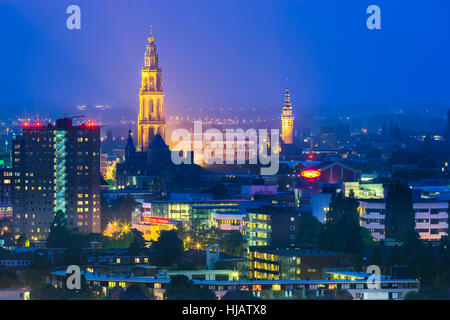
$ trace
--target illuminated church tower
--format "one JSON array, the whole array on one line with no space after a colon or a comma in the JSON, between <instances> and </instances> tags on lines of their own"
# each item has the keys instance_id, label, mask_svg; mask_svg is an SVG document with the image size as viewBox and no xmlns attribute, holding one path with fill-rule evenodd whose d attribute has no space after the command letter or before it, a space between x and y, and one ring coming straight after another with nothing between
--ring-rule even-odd
<instances>
[{"instance_id":1,"label":"illuminated church tower","mask_svg":"<svg viewBox=\"0 0 450 320\"><path fill-rule=\"evenodd\" d=\"M155 135L159 133L164 139L165 133L165 124L166 126L164 111L164 91L162 85L162 71L158 64L158 55L156 49L155 38L151 30L148 40L145 56L145 64L141 72L142 76L140 92L139 94L140 100L140 108L138 120L138 144L137 148L142 151L146 150Z\"/></svg>"},{"instance_id":2,"label":"illuminated church tower","mask_svg":"<svg viewBox=\"0 0 450 320\"><path fill-rule=\"evenodd\" d=\"M290 95L289 90L290 89L286 88L284 105L282 110L281 121L282 132L281 137L284 143L287 144L292 144L293 142L293 123L294 119L293 112L290 100Z\"/></svg>"}]
</instances>

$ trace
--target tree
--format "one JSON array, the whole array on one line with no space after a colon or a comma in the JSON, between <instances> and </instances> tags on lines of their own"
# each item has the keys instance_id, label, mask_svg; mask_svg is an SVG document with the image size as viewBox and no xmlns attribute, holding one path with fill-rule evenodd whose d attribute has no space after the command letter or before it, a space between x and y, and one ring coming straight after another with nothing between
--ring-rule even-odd
<instances>
[{"instance_id":1,"label":"tree","mask_svg":"<svg viewBox=\"0 0 450 320\"><path fill-rule=\"evenodd\" d=\"M369 265L376 265L381 266L383 263L383 258L381 250L379 246L374 246L369 260Z\"/></svg>"},{"instance_id":2,"label":"tree","mask_svg":"<svg viewBox=\"0 0 450 320\"><path fill-rule=\"evenodd\" d=\"M47 248L65 248L63 260L66 265L76 264L77 265L83 264L85 260L85 256L82 249L89 246L89 240L87 236L67 227L65 215L62 211L59 211L55 214L53 222L50 228L50 232L47 238L46 244Z\"/></svg>"},{"instance_id":3,"label":"tree","mask_svg":"<svg viewBox=\"0 0 450 320\"><path fill-rule=\"evenodd\" d=\"M28 266L24 273L24 280L26 285L32 288L36 288L40 286L44 281L44 277L50 272L50 267L47 263L43 257L38 257L33 260L32 264Z\"/></svg>"},{"instance_id":4,"label":"tree","mask_svg":"<svg viewBox=\"0 0 450 320\"><path fill-rule=\"evenodd\" d=\"M134 255L136 255L140 254L145 247L145 240L143 236L143 233L141 232L136 229L131 229L131 234L133 239L129 247L129 252Z\"/></svg>"},{"instance_id":5,"label":"tree","mask_svg":"<svg viewBox=\"0 0 450 320\"><path fill-rule=\"evenodd\" d=\"M102 244L102 249L105 250L120 248L127 248L129 249L132 244L134 240L134 236L131 231L129 232L123 232L119 231L114 233L112 237L103 237ZM132 249L133 250L137 248Z\"/></svg>"},{"instance_id":6,"label":"tree","mask_svg":"<svg viewBox=\"0 0 450 320\"><path fill-rule=\"evenodd\" d=\"M311 215L304 214L300 216L298 221L299 239L300 243L318 243L322 227L322 223L315 217Z\"/></svg>"},{"instance_id":7,"label":"tree","mask_svg":"<svg viewBox=\"0 0 450 320\"><path fill-rule=\"evenodd\" d=\"M108 221L117 220L124 224L131 224L131 216L133 211L136 207L137 204L134 197L129 194L124 197L119 197L112 202L110 213L110 217Z\"/></svg>"},{"instance_id":8,"label":"tree","mask_svg":"<svg viewBox=\"0 0 450 320\"><path fill-rule=\"evenodd\" d=\"M362 255L363 245L361 230L359 223L359 219L357 210L359 203L352 194L347 199L341 191L339 194L333 193L330 204L330 209L327 214L326 222L320 235L319 241L319 245L322 249L335 251L355 254L359 259Z\"/></svg>"},{"instance_id":9,"label":"tree","mask_svg":"<svg viewBox=\"0 0 450 320\"><path fill-rule=\"evenodd\" d=\"M13 287L14 284L18 279L16 272L12 270L4 269L0 269L0 289L4 288L8 288Z\"/></svg>"},{"instance_id":10,"label":"tree","mask_svg":"<svg viewBox=\"0 0 450 320\"><path fill-rule=\"evenodd\" d=\"M385 222L385 236L388 238L392 238L404 241L408 236L412 241L415 233L417 235L415 229L415 214L413 207L412 193L407 184L396 182L392 182L388 188L388 191L386 199Z\"/></svg>"},{"instance_id":11,"label":"tree","mask_svg":"<svg viewBox=\"0 0 450 320\"><path fill-rule=\"evenodd\" d=\"M202 222L193 222L190 227L184 227L180 228L180 237L184 242L187 248L196 249L204 249L210 245L213 244L219 245L224 243L224 234L221 230L206 223Z\"/></svg>"},{"instance_id":12,"label":"tree","mask_svg":"<svg viewBox=\"0 0 450 320\"><path fill-rule=\"evenodd\" d=\"M242 235L240 231L235 230L231 230L233 231L228 232L223 238L220 245L221 250L227 253L232 255L241 256L243 252L243 248L244 240Z\"/></svg>"},{"instance_id":13,"label":"tree","mask_svg":"<svg viewBox=\"0 0 450 320\"><path fill-rule=\"evenodd\" d=\"M167 285L166 289L165 294L168 300L216 300L215 294L211 291L204 287L196 286L191 279L190 281L187 276L183 275L176 275L171 278L171 282Z\"/></svg>"},{"instance_id":14,"label":"tree","mask_svg":"<svg viewBox=\"0 0 450 320\"><path fill-rule=\"evenodd\" d=\"M174 230L168 231L162 231L160 234L159 240L153 244L155 264L161 266L170 266L176 263L179 259L184 250L182 240L178 237L178 233Z\"/></svg>"},{"instance_id":15,"label":"tree","mask_svg":"<svg viewBox=\"0 0 450 320\"><path fill-rule=\"evenodd\" d=\"M366 245L375 245L376 243L373 237L371 232L367 228L361 227L361 234L362 240L365 246Z\"/></svg>"},{"instance_id":16,"label":"tree","mask_svg":"<svg viewBox=\"0 0 450 320\"><path fill-rule=\"evenodd\" d=\"M101 231L103 232L106 228L109 222L113 220L113 218L111 212L111 208L107 200L103 194L103 193L100 194L101 214Z\"/></svg>"},{"instance_id":17,"label":"tree","mask_svg":"<svg viewBox=\"0 0 450 320\"><path fill-rule=\"evenodd\" d=\"M65 285L61 288L56 288L50 284L46 283L42 283L36 287L31 290L31 300L91 300L96 298L86 280L83 274L81 277L81 290L73 289L75 290L69 290ZM65 279L64 282L65 284L67 279Z\"/></svg>"},{"instance_id":18,"label":"tree","mask_svg":"<svg viewBox=\"0 0 450 320\"><path fill-rule=\"evenodd\" d=\"M17 240L17 246L20 247L25 247L29 242L29 241L26 235L24 234L22 234L22 236L21 234Z\"/></svg>"}]
</instances>

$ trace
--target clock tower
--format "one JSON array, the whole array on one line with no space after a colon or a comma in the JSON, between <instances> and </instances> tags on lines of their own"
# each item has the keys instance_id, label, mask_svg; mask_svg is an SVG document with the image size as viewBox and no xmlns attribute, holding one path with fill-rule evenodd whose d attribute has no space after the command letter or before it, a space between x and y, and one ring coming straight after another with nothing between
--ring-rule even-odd
<instances>
[{"instance_id":1,"label":"clock tower","mask_svg":"<svg viewBox=\"0 0 450 320\"><path fill-rule=\"evenodd\" d=\"M158 63L158 55L156 49L155 39L151 29L146 49L145 56L145 64L141 72L141 86L139 95L140 105L138 121L138 150L142 151L147 150L148 146L156 134L160 134L164 140L165 132L165 124L166 126L164 111L164 90L162 84L162 71Z\"/></svg>"},{"instance_id":2,"label":"clock tower","mask_svg":"<svg viewBox=\"0 0 450 320\"><path fill-rule=\"evenodd\" d=\"M286 88L284 103L283 110L282 108L281 122L282 132L281 137L285 145L286 144L292 144L293 142L293 123L294 119L292 107L290 100L290 95L289 90L290 89Z\"/></svg>"}]
</instances>

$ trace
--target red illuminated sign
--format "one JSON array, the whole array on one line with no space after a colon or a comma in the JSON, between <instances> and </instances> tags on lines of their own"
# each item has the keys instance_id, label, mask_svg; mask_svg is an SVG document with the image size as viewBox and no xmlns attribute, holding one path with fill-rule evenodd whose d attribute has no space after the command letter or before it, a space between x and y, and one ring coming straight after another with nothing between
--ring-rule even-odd
<instances>
[{"instance_id":1,"label":"red illuminated sign","mask_svg":"<svg viewBox=\"0 0 450 320\"><path fill-rule=\"evenodd\" d=\"M89 120L88 122L83 125L87 126L89 128L94 128L98 125L94 122L96 121Z\"/></svg>"},{"instance_id":2,"label":"red illuminated sign","mask_svg":"<svg viewBox=\"0 0 450 320\"><path fill-rule=\"evenodd\" d=\"M170 224L170 223L169 219L154 217L150 217L142 216L142 221L149 223L158 224Z\"/></svg>"},{"instance_id":3,"label":"red illuminated sign","mask_svg":"<svg viewBox=\"0 0 450 320\"><path fill-rule=\"evenodd\" d=\"M301 176L302 176L309 179L313 179L319 177L321 174L321 172L317 170L305 170L301 172Z\"/></svg>"}]
</instances>

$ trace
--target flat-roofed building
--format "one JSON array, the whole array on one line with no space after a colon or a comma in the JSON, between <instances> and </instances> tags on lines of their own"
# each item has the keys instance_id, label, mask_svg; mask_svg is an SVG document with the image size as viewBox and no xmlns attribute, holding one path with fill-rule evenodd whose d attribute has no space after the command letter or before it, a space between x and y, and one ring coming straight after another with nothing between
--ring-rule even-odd
<instances>
[{"instance_id":1,"label":"flat-roofed building","mask_svg":"<svg viewBox=\"0 0 450 320\"><path fill-rule=\"evenodd\" d=\"M364 279L346 280L336 279L302 280L234 280L229 281L221 280L202 280L192 279L194 285L207 289L215 293L217 298L221 299L229 292L234 293L245 292L263 300L276 299L284 299L289 300L334 298L357 299L401 300L408 292L417 292L420 287L420 281L413 279L392 279L382 276L380 282L380 289L373 289L368 287L368 281ZM158 300L164 299L166 289L171 280L167 278L138 276L119 276L87 272L81 271L88 285L99 289L100 294L106 295L117 286L127 288L134 284L145 284L153 293ZM49 282L53 285L61 288L66 285L66 270L52 272Z\"/></svg>"},{"instance_id":2,"label":"flat-roofed building","mask_svg":"<svg viewBox=\"0 0 450 320\"><path fill-rule=\"evenodd\" d=\"M420 202L412 204L415 212L415 228L420 237L420 239L430 241L439 241L442 236L448 235L448 212L449 204L446 202L426 201L428 202ZM376 240L381 240L385 239L385 213L386 205L384 201L368 200L361 201L358 209L360 218L360 225L363 227L368 229Z\"/></svg>"},{"instance_id":3,"label":"flat-roofed building","mask_svg":"<svg viewBox=\"0 0 450 320\"><path fill-rule=\"evenodd\" d=\"M225 211L226 212L219 212L213 211L211 214L211 225L216 227L223 231L242 231L246 214L233 211L229 212Z\"/></svg>"},{"instance_id":4,"label":"flat-roofed building","mask_svg":"<svg viewBox=\"0 0 450 320\"><path fill-rule=\"evenodd\" d=\"M287 206L280 206L264 205L259 208L251 209L247 210L247 215L243 231L244 238L246 239L246 247L259 246L296 246L299 244L298 229L298 213L295 207Z\"/></svg>"},{"instance_id":5,"label":"flat-roofed building","mask_svg":"<svg viewBox=\"0 0 450 320\"><path fill-rule=\"evenodd\" d=\"M344 182L344 193L346 197L349 197L352 191L354 196L356 199L384 199L384 188L382 183L371 183L349 182Z\"/></svg>"},{"instance_id":6,"label":"flat-roofed building","mask_svg":"<svg viewBox=\"0 0 450 320\"><path fill-rule=\"evenodd\" d=\"M315 249L293 248L250 247L249 251L250 279L271 280L302 280L324 279L324 272L331 269L352 270L353 262L353 256L350 254L325 251Z\"/></svg>"}]
</instances>

